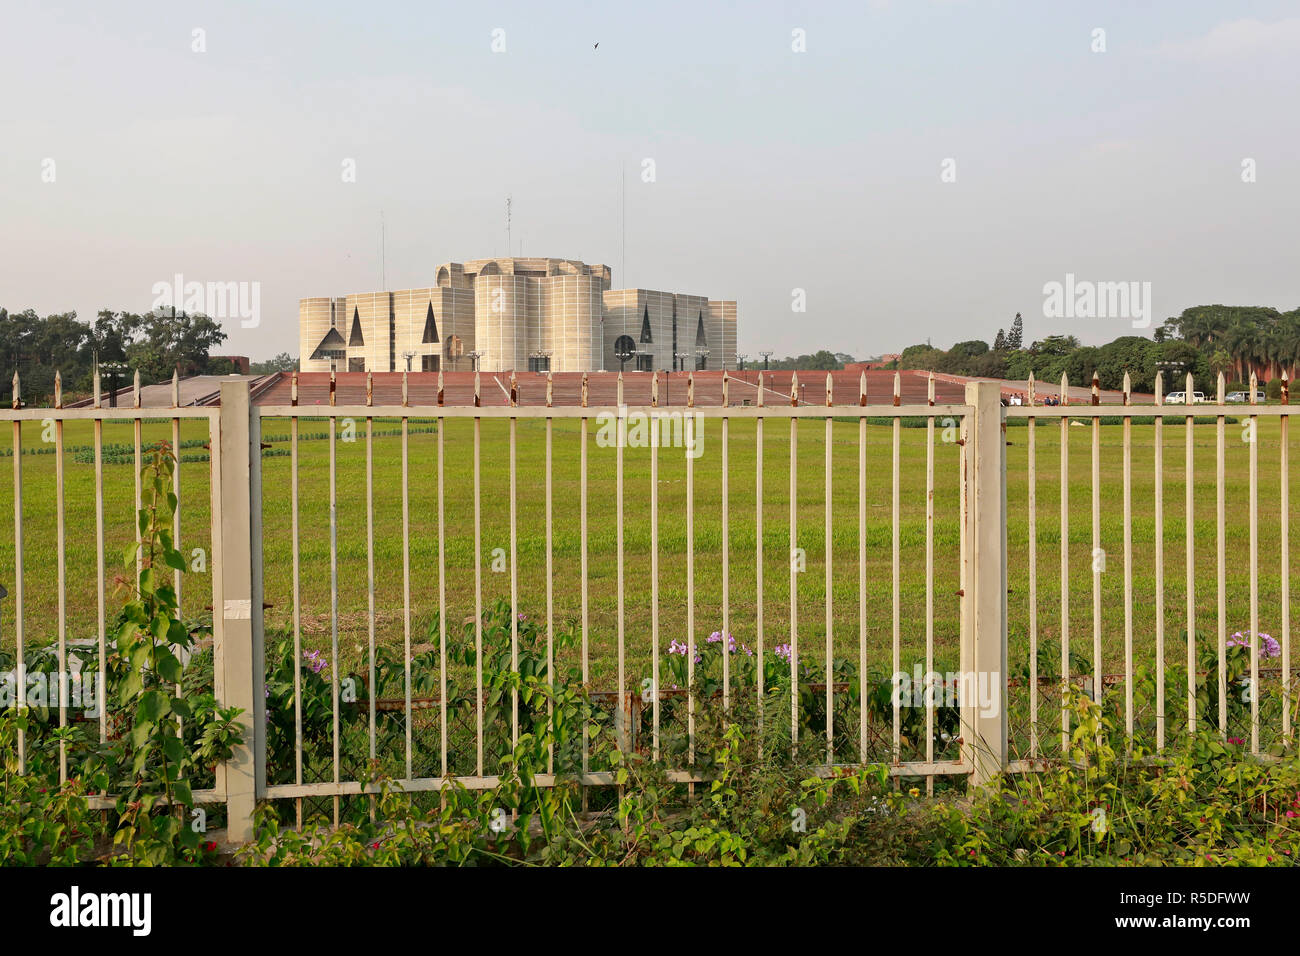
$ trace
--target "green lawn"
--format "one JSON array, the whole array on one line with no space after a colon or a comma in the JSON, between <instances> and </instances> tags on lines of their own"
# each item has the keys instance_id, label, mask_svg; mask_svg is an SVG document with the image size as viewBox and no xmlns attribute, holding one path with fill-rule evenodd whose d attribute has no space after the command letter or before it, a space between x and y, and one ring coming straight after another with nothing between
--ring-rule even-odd
<instances>
[{"instance_id":1,"label":"green lawn","mask_svg":"<svg viewBox=\"0 0 1300 956\"><path fill-rule=\"evenodd\" d=\"M436 434L410 437L410 535L402 535L400 439L375 437L375 596L380 642L401 645L403 541L409 540L414 641L422 641L438 602ZM590 632L592 669L598 686L612 685L616 662L615 450L597 446L594 420L589 436ZM808 420L799 425L798 544L808 555L798 586L800 653L822 659L825 641L824 422ZM357 422L357 441L337 443L341 646L353 659L366 645L367 610L364 422ZM832 616L836 653L856 658L858 639L857 424L833 424ZM307 647L328 647L330 598L328 441L300 443L302 617ZM57 636L54 455L24 455L26 626L29 642ZM887 667L891 635L890 426L868 426L866 636L871 665ZM651 575L648 449L625 451L625 629L629 679L638 683L650 656ZM925 645L925 429L902 430L901 655L905 666L923 657ZM751 647L756 643L754 422L730 425L730 631ZM770 420L765 427L764 492L765 644L789 641L789 424ZM695 461L695 617L697 640L722 627L721 423L705 419L702 457ZM460 622L474 607L472 423L457 419L446 424L447 595L450 621ZM934 638L939 668L956 670L958 631L957 446L935 441ZM521 610L538 618L545 615L544 421L518 422L518 555ZM578 617L580 605L579 424L570 419L554 423L554 597L557 622ZM660 647L686 636L686 460L680 449L660 451ZM1102 427L1101 542L1109 557L1101 588L1104 670L1123 671L1122 426ZM96 608L93 468L66 455L68 637L93 637ZM1154 426L1133 426L1133 551L1134 633L1139 661L1154 655ZM1070 432L1070 589L1072 650L1092 658L1090 427L1071 427ZM1060 636L1059 425L1038 424L1038 621L1040 642L1054 642ZM1170 660L1185 660L1184 469L1184 425L1165 425L1165 626ZM482 550L484 603L509 595L510 574L491 572L493 548L510 550L508 422L490 420L482 425ZM288 627L291 615L290 458L277 455L263 464L265 585L269 627ZM1259 425L1259 601L1261 630L1280 638L1278 422L1268 417ZM1011 664L1026 660L1028 619L1027 428L1008 428ZM1248 448L1237 425L1227 425L1228 633L1249 626ZM1195 426L1197 478L1195 531L1198 627L1212 634L1217 626L1214 460L1215 426ZM132 470L129 464L105 465L108 576L111 584L131 532ZM188 461L181 466L182 549L210 548L208 464ZM12 594L0 604L0 641L13 641L13 482L0 482L0 577ZM195 615L212 603L209 573L187 574L182 607ZM91 424L77 421L66 428L67 447L91 444ZM108 423L105 442L130 442L130 424ZM170 436L170 421L146 424L145 442ZM185 423L182 438L206 438L206 423ZM266 421L266 437L288 436L287 421ZM26 446L43 448L39 426L23 429ZM324 422L303 422L303 434L323 432ZM1294 428L1291 460L1300 460Z\"/></svg>"}]
</instances>

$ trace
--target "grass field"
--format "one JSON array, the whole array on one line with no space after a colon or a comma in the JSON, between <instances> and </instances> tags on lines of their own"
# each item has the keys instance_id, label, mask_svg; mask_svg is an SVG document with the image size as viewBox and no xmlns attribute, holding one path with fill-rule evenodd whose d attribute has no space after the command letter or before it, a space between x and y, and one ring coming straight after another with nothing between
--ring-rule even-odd
<instances>
[{"instance_id":1,"label":"grass field","mask_svg":"<svg viewBox=\"0 0 1300 956\"><path fill-rule=\"evenodd\" d=\"M401 646L403 543L409 540L413 642L423 642L438 602L436 434L410 436L410 536L402 534L400 439L387 435L374 438L375 594L378 641ZM590 658L597 686L614 685L617 609L615 449L597 446L594 420L589 433ZM358 421L355 441L337 443L340 643L346 659L359 658L367 639L365 422ZM798 433L797 545L808 555L797 591L801 657L823 658L825 645L824 422L805 420ZM832 627L836 654L856 657L858 642L858 426L836 421L832 441ZM55 457L24 455L25 610L28 641L41 643L57 636ZM870 665L887 670L892 629L890 427L872 424L867 428L867 600L864 606ZM903 428L902 437L900 655L905 668L924 656L926 628L925 429ZM330 595L328 441L301 441L300 450L302 619L306 647L328 647ZM638 684L650 658L651 580L648 449L625 451L624 608L629 681ZM737 421L730 425L730 630L740 642L756 646L755 424ZM77 421L66 426L66 535L68 636L81 639L95 635L95 519L92 465L75 461L71 448L92 443L91 424ZM763 541L765 645L789 641L789 424L769 419L765 427ZM695 639L722 628L721 423L705 419L702 456L694 462ZM940 441L935 430L934 639L939 670L956 669L958 660L958 446ZM457 419L446 424L446 550L448 618L458 624L474 609L472 423ZM518 540L520 610L536 618L546 615L544 475L545 423L527 419L518 422ZM1121 425L1102 426L1101 544L1109 556L1101 579L1103 665L1108 673L1123 669L1124 588ZM580 611L579 424L569 419L554 424L554 597L557 622L577 618ZM660 450L660 648L686 636L686 458L680 449ZM1060 426L1051 421L1037 425L1039 640L1048 647L1060 637ZM1138 660L1153 659L1155 619L1153 425L1133 426L1133 623ZM1089 660L1092 655L1090 427L1070 427L1070 648ZM1170 418L1165 433L1165 628L1169 660L1185 660L1184 425ZM1281 639L1279 422L1268 417L1259 424L1259 628ZM268 628L287 628L291 621L290 458L277 455L263 463L265 588ZM1007 452L1010 644L1012 667L1026 659L1028 622L1027 428L1011 427ZM510 575L492 572L494 548L510 555L508 423L490 420L482 425L482 550L484 603L509 595ZM1248 451L1239 425L1227 425L1227 633L1249 627ZM1217 629L1214 457L1215 425L1197 425L1195 438L1195 533L1198 628L1212 636ZM187 461L181 467L182 549L204 548L211 572L208 463ZM131 531L132 467L105 465L108 595ZM5 646L13 641L14 548L12 482L0 482L0 578L11 593L0 605ZM182 607L196 616L212 603L210 573L187 573ZM263 433L277 449L287 449L288 422L267 420ZM105 425L105 443L130 443L131 426L116 422ZM145 442L171 437L171 422L149 422ZM206 439L207 423L185 423L181 437ZM26 426L24 444L42 448L40 427ZM303 421L303 434L325 432L324 421ZM1291 460L1300 460L1294 428Z\"/></svg>"}]
</instances>

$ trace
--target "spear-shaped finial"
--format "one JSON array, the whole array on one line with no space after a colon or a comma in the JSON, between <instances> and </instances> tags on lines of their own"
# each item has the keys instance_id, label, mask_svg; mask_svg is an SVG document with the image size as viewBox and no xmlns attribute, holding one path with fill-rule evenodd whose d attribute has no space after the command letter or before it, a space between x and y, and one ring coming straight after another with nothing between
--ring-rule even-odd
<instances>
[{"instance_id":1,"label":"spear-shaped finial","mask_svg":"<svg viewBox=\"0 0 1300 956\"><path fill-rule=\"evenodd\" d=\"M860 380L859 384L860 388L859 401L860 406L867 406L867 382L864 370L860 374Z\"/></svg>"},{"instance_id":2,"label":"spear-shaped finial","mask_svg":"<svg viewBox=\"0 0 1300 956\"><path fill-rule=\"evenodd\" d=\"M481 391L480 372L476 369L474 373L474 407L481 407Z\"/></svg>"},{"instance_id":3,"label":"spear-shaped finial","mask_svg":"<svg viewBox=\"0 0 1300 956\"><path fill-rule=\"evenodd\" d=\"M17 409L21 408L20 393L20 380L19 373L15 370L12 381L12 408Z\"/></svg>"},{"instance_id":4,"label":"spear-shaped finial","mask_svg":"<svg viewBox=\"0 0 1300 956\"><path fill-rule=\"evenodd\" d=\"M1157 407L1164 405L1164 392L1163 371L1157 371L1154 380L1155 399Z\"/></svg>"},{"instance_id":5,"label":"spear-shaped finial","mask_svg":"<svg viewBox=\"0 0 1300 956\"><path fill-rule=\"evenodd\" d=\"M831 407L833 400L833 378L830 372L828 372L826 378L826 407Z\"/></svg>"},{"instance_id":6,"label":"spear-shaped finial","mask_svg":"<svg viewBox=\"0 0 1300 956\"><path fill-rule=\"evenodd\" d=\"M299 373L295 370L291 376L291 405L297 406L299 399Z\"/></svg>"},{"instance_id":7,"label":"spear-shaped finial","mask_svg":"<svg viewBox=\"0 0 1300 956\"><path fill-rule=\"evenodd\" d=\"M1122 387L1123 393L1123 404L1126 406L1131 405L1131 380L1130 373L1126 370L1124 374Z\"/></svg>"},{"instance_id":8,"label":"spear-shaped finial","mask_svg":"<svg viewBox=\"0 0 1300 956\"><path fill-rule=\"evenodd\" d=\"M178 408L180 404L179 395L179 369L174 367L172 379L172 404L173 408Z\"/></svg>"},{"instance_id":9,"label":"spear-shaped finial","mask_svg":"<svg viewBox=\"0 0 1300 956\"><path fill-rule=\"evenodd\" d=\"M437 403L440 407L444 405L444 381L443 372L440 367L438 372L437 387Z\"/></svg>"},{"instance_id":10,"label":"spear-shaped finial","mask_svg":"<svg viewBox=\"0 0 1300 956\"><path fill-rule=\"evenodd\" d=\"M548 368L546 379L546 407L552 407L553 403L553 374Z\"/></svg>"},{"instance_id":11,"label":"spear-shaped finial","mask_svg":"<svg viewBox=\"0 0 1300 956\"><path fill-rule=\"evenodd\" d=\"M511 407L517 407L518 403L518 386L516 373L512 369L510 379L510 393L509 398Z\"/></svg>"},{"instance_id":12,"label":"spear-shaped finial","mask_svg":"<svg viewBox=\"0 0 1300 956\"><path fill-rule=\"evenodd\" d=\"M798 380L797 371L792 372L790 398L790 403L792 407L798 407Z\"/></svg>"},{"instance_id":13,"label":"spear-shaped finial","mask_svg":"<svg viewBox=\"0 0 1300 956\"><path fill-rule=\"evenodd\" d=\"M54 378L54 406L57 410L62 408L62 385L61 372L56 370Z\"/></svg>"},{"instance_id":14,"label":"spear-shaped finial","mask_svg":"<svg viewBox=\"0 0 1300 956\"><path fill-rule=\"evenodd\" d=\"M1060 404L1064 406L1069 404L1069 395L1068 374L1063 372L1060 383Z\"/></svg>"},{"instance_id":15,"label":"spear-shaped finial","mask_svg":"<svg viewBox=\"0 0 1300 956\"><path fill-rule=\"evenodd\" d=\"M141 408L141 377L139 369L135 369L133 383L133 391L134 393L133 404L135 408Z\"/></svg>"},{"instance_id":16,"label":"spear-shaped finial","mask_svg":"<svg viewBox=\"0 0 1300 956\"><path fill-rule=\"evenodd\" d=\"M658 371L656 369L652 374L651 403L651 407L658 407L659 385Z\"/></svg>"},{"instance_id":17,"label":"spear-shaped finial","mask_svg":"<svg viewBox=\"0 0 1300 956\"><path fill-rule=\"evenodd\" d=\"M1035 405L1036 393L1036 379L1032 369L1029 374L1027 385L1027 403L1031 406Z\"/></svg>"}]
</instances>

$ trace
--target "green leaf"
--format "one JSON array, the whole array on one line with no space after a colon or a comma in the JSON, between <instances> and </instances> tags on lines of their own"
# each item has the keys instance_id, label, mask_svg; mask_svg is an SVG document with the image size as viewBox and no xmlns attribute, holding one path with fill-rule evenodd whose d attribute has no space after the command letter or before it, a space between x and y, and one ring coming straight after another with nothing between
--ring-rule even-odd
<instances>
[{"instance_id":1,"label":"green leaf","mask_svg":"<svg viewBox=\"0 0 1300 956\"><path fill-rule=\"evenodd\" d=\"M137 721L143 720L155 722L161 719L169 713L171 708L169 696L157 690L150 690L141 695L137 710Z\"/></svg>"}]
</instances>

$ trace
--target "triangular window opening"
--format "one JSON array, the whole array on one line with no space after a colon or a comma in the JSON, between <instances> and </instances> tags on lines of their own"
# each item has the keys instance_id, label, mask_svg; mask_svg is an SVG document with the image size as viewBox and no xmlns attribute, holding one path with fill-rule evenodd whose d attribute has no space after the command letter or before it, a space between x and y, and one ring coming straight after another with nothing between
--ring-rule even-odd
<instances>
[{"instance_id":1,"label":"triangular window opening","mask_svg":"<svg viewBox=\"0 0 1300 956\"><path fill-rule=\"evenodd\" d=\"M428 306L421 344L435 344L440 343L431 301Z\"/></svg>"},{"instance_id":2,"label":"triangular window opening","mask_svg":"<svg viewBox=\"0 0 1300 956\"><path fill-rule=\"evenodd\" d=\"M340 349L344 347L344 341L337 329L331 328L325 335L311 356L311 360L319 360L326 357L330 357L328 353L336 349Z\"/></svg>"},{"instance_id":3,"label":"triangular window opening","mask_svg":"<svg viewBox=\"0 0 1300 956\"><path fill-rule=\"evenodd\" d=\"M697 348L707 348L707 342L704 325L702 319L702 311L698 318L697 330L695 343Z\"/></svg>"},{"instance_id":4,"label":"triangular window opening","mask_svg":"<svg viewBox=\"0 0 1300 956\"><path fill-rule=\"evenodd\" d=\"M653 342L649 320L647 307L643 315L643 321L639 340L641 344L653 344Z\"/></svg>"},{"instance_id":5,"label":"triangular window opening","mask_svg":"<svg viewBox=\"0 0 1300 956\"><path fill-rule=\"evenodd\" d=\"M348 347L355 347L364 346L364 341L360 324L359 319L358 309L354 307L354 316L348 343Z\"/></svg>"}]
</instances>

